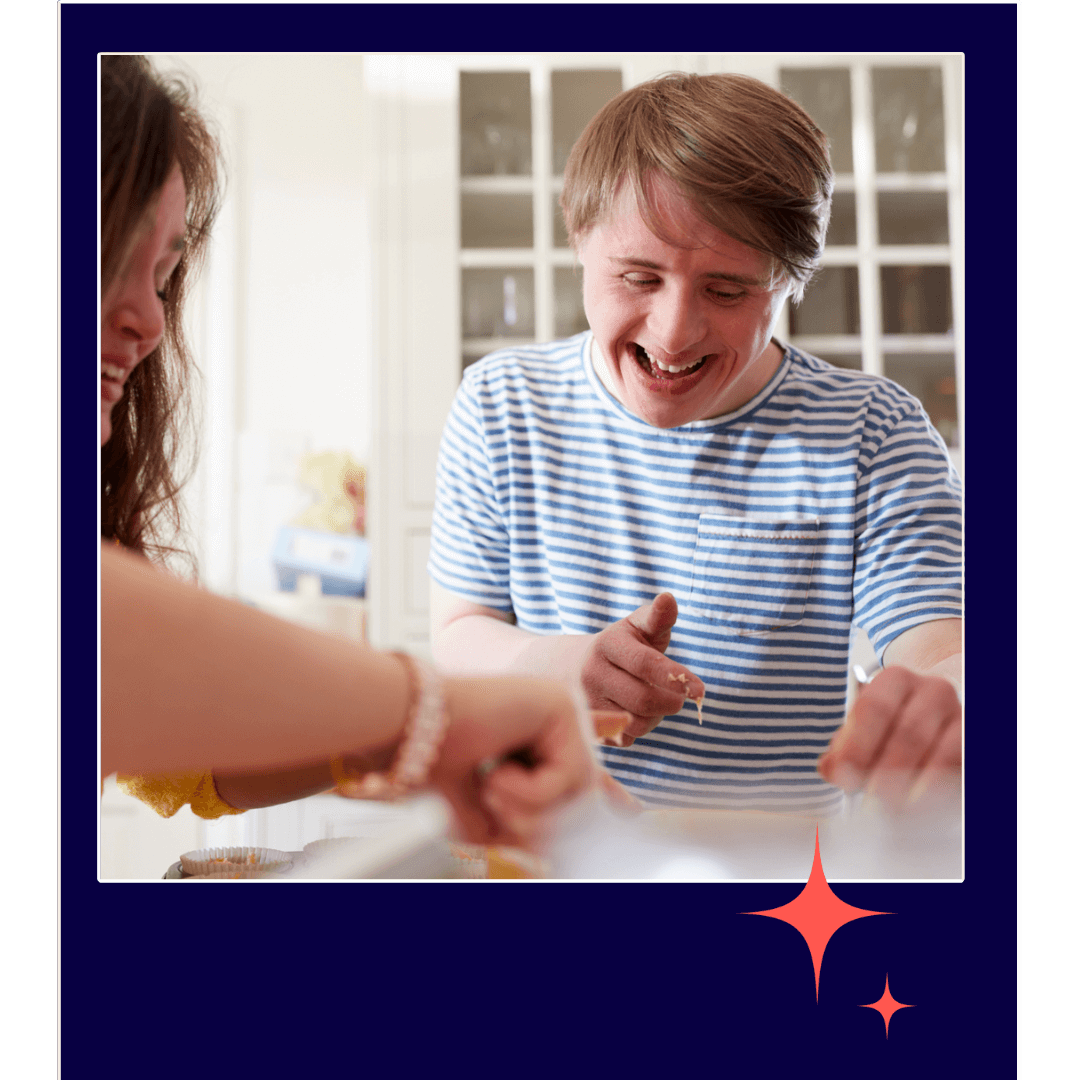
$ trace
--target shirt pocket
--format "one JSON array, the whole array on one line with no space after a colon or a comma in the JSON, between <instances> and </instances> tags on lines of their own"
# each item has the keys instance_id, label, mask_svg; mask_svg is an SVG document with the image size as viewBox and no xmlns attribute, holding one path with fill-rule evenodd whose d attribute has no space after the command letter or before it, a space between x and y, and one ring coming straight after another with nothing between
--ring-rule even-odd
<instances>
[{"instance_id":1,"label":"shirt pocket","mask_svg":"<svg viewBox=\"0 0 1080 1080\"><path fill-rule=\"evenodd\" d=\"M704 617L741 635L763 634L776 629L795 625L803 619L818 541L818 518L805 515L786 516L781 518L728 516L715 514L700 515L690 600Z\"/></svg>"}]
</instances>

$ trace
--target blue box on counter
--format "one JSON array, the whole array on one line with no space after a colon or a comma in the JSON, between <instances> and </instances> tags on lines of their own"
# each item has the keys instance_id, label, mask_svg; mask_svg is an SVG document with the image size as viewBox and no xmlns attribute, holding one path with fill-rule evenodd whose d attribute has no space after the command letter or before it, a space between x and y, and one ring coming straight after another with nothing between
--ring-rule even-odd
<instances>
[{"instance_id":1,"label":"blue box on counter","mask_svg":"<svg viewBox=\"0 0 1080 1080\"><path fill-rule=\"evenodd\" d=\"M279 588L284 591L295 591L299 575L308 574L320 577L322 595L364 596L369 562L369 545L367 539L358 536L287 526L280 529L275 544L272 561L277 575Z\"/></svg>"}]
</instances>

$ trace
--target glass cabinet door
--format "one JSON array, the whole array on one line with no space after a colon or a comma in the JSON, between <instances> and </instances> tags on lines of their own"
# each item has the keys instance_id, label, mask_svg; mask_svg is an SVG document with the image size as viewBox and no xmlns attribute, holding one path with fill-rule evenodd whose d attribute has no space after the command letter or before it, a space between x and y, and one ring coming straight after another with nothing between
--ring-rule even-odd
<instances>
[{"instance_id":1,"label":"glass cabinet door","mask_svg":"<svg viewBox=\"0 0 1080 1080\"><path fill-rule=\"evenodd\" d=\"M849 57L843 64L789 59L778 66L778 85L806 108L827 134L837 181L823 267L799 307L788 310L791 341L829 362L885 375L918 396L949 448L960 449L962 363L958 363L957 302L962 264L962 188L959 119L959 57Z\"/></svg>"},{"instance_id":2,"label":"glass cabinet door","mask_svg":"<svg viewBox=\"0 0 1080 1080\"><path fill-rule=\"evenodd\" d=\"M587 330L582 304L580 273L576 273L558 200L564 170L571 148L593 115L624 87L622 65L565 67L552 60L529 57L524 68L501 70L461 70L459 74L462 367L499 348L524 341L545 341Z\"/></svg>"}]
</instances>

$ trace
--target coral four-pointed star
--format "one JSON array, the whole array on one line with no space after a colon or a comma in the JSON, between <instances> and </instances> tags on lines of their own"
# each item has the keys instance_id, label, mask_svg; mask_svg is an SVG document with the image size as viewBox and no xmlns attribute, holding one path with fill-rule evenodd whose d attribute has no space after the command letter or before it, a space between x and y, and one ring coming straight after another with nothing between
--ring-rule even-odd
<instances>
[{"instance_id":1,"label":"coral four-pointed star","mask_svg":"<svg viewBox=\"0 0 1080 1080\"><path fill-rule=\"evenodd\" d=\"M803 936L811 952L815 978L815 1001L819 998L821 961L826 947L833 934L842 926L859 918L888 913L857 908L842 901L834 894L825 877L821 863L818 837L816 832L814 860L808 881L798 896L788 904L770 910L744 913L772 917L789 923Z\"/></svg>"},{"instance_id":2,"label":"coral four-pointed star","mask_svg":"<svg viewBox=\"0 0 1080 1080\"><path fill-rule=\"evenodd\" d=\"M889 989L888 982L888 975L886 974L885 988L882 996L877 1002L861 1006L877 1010L883 1017L885 1024L886 1038L888 1038L889 1023L893 1014L900 1009L914 1006L903 1004L894 999Z\"/></svg>"}]
</instances>

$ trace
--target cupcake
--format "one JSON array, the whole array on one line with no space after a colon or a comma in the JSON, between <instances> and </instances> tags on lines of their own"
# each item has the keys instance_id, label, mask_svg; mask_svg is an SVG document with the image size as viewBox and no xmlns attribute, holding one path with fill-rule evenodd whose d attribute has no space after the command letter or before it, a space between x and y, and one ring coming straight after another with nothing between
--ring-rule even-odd
<instances>
[{"instance_id":1,"label":"cupcake","mask_svg":"<svg viewBox=\"0 0 1080 1080\"><path fill-rule=\"evenodd\" d=\"M291 867L291 861L287 853L277 850L258 847L228 847L195 850L181 856L181 868L186 875L197 876L244 873L256 876L284 871Z\"/></svg>"}]
</instances>

